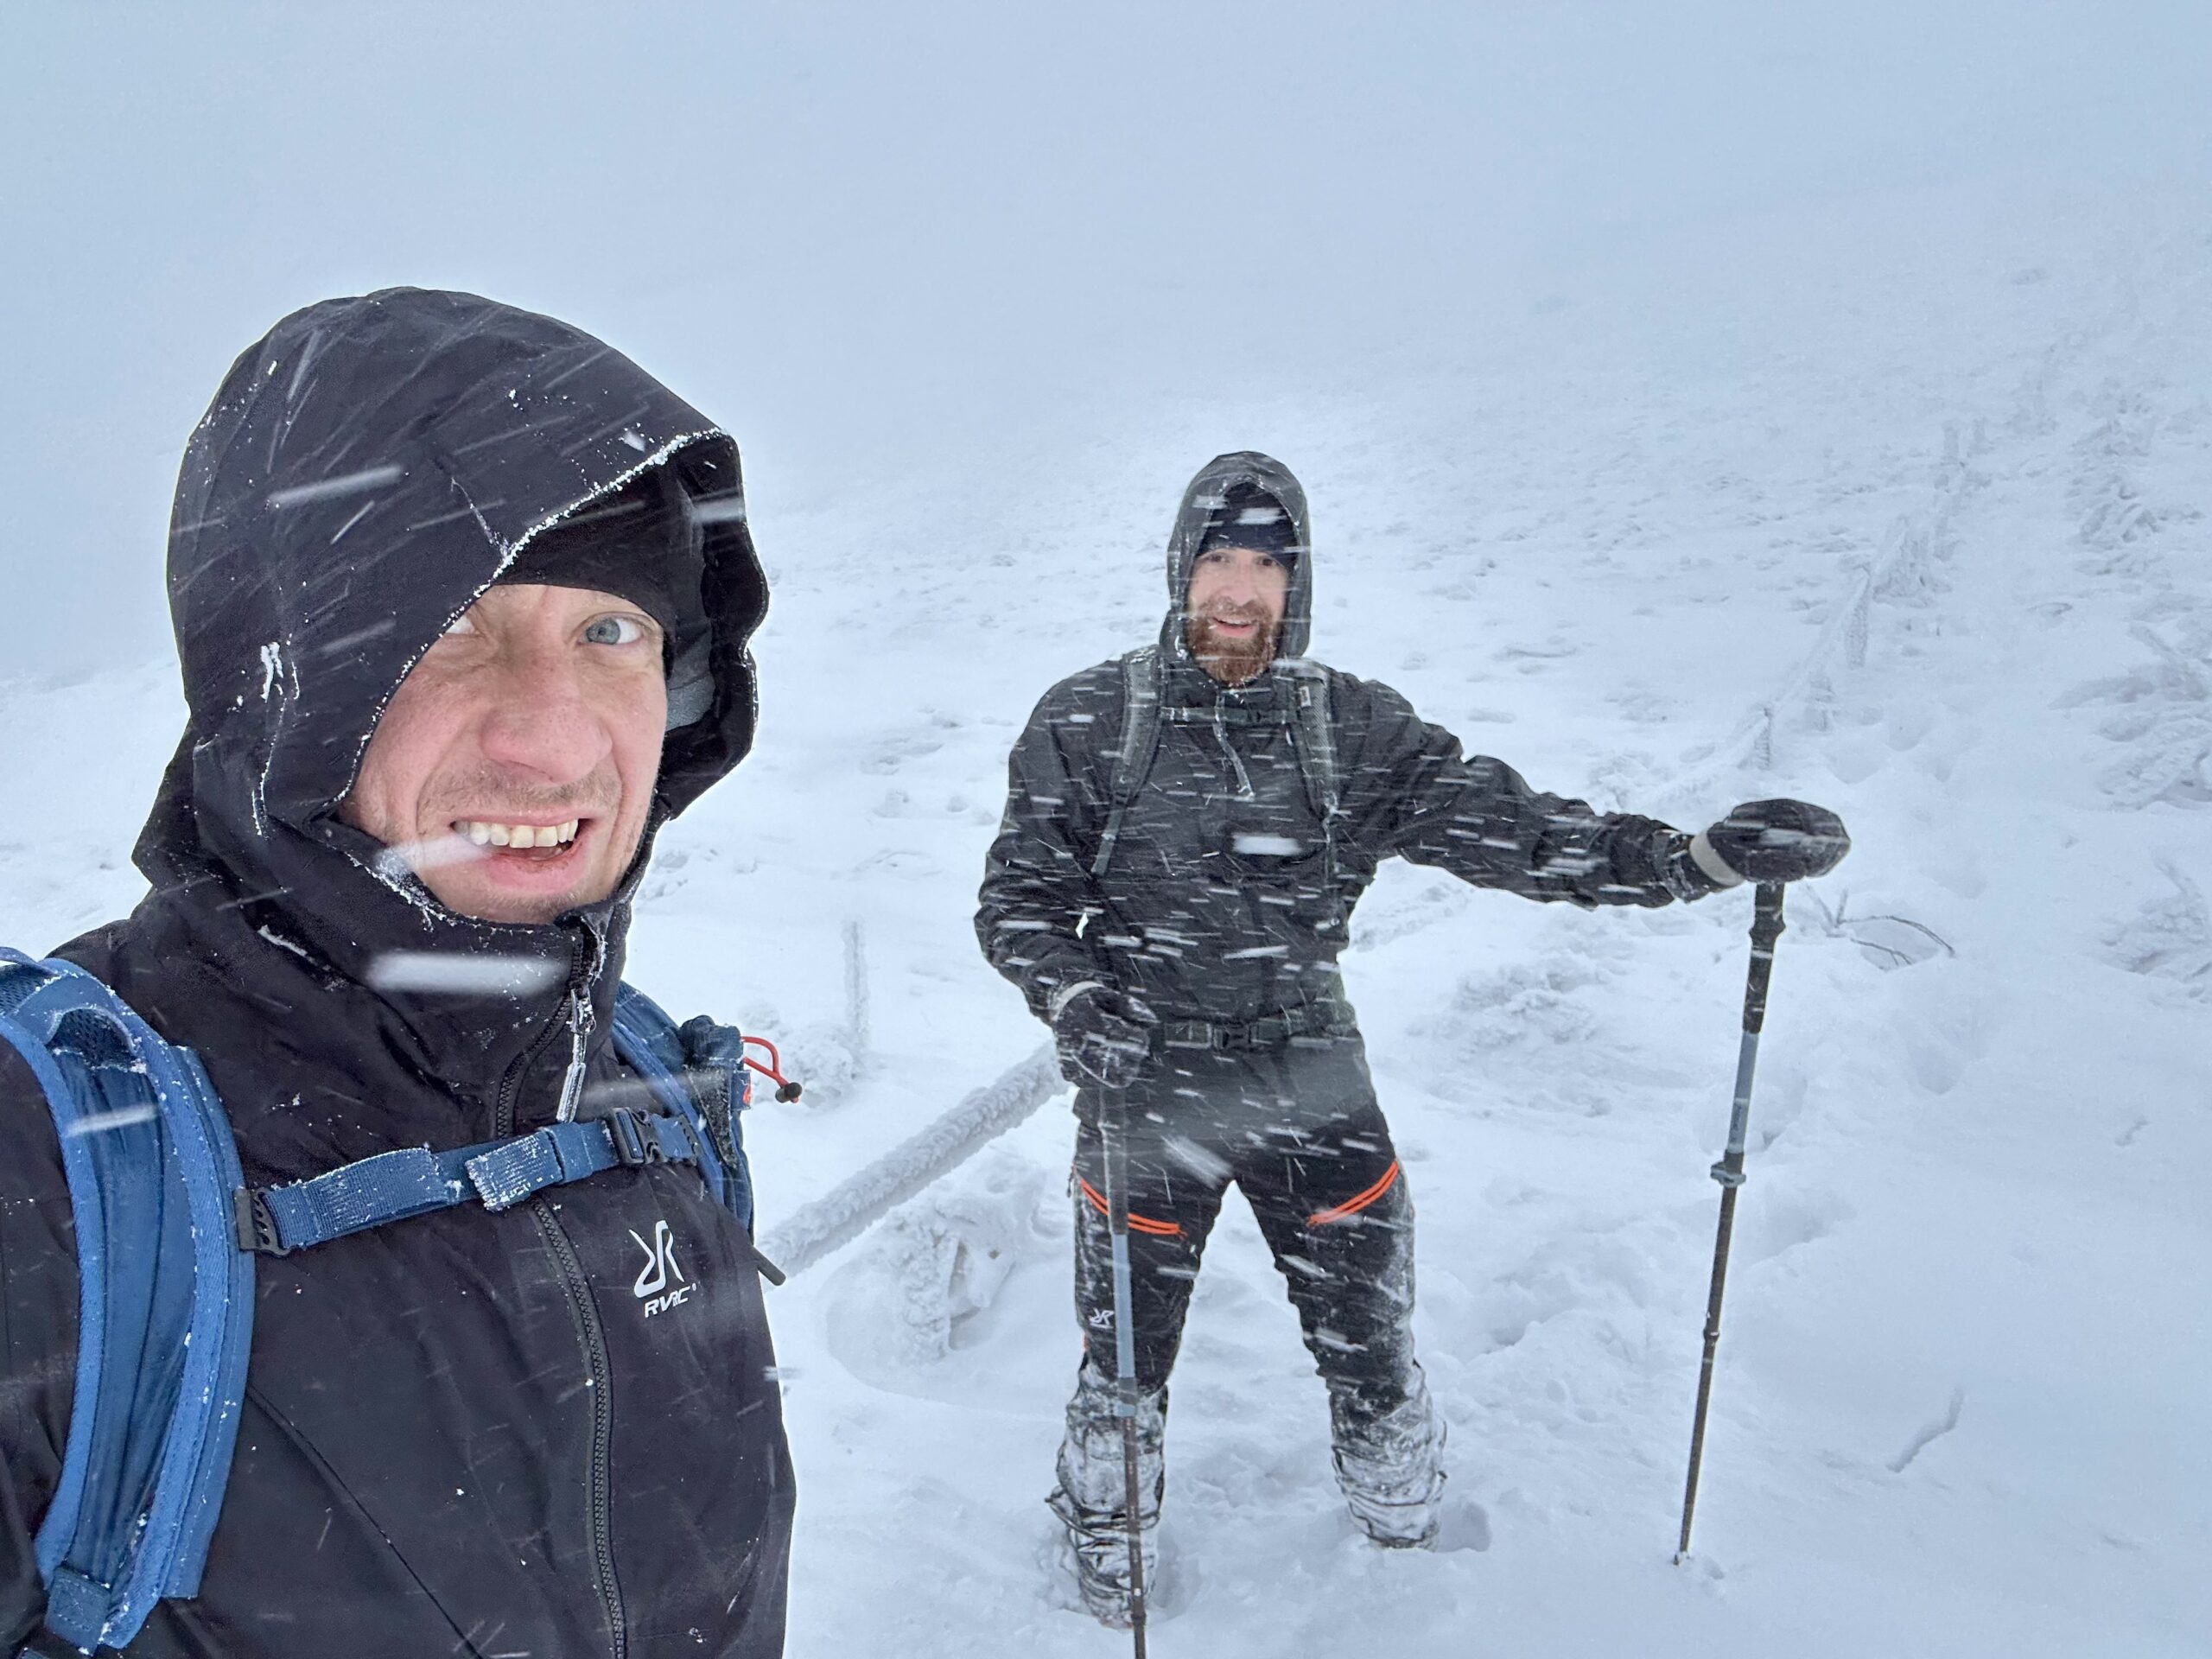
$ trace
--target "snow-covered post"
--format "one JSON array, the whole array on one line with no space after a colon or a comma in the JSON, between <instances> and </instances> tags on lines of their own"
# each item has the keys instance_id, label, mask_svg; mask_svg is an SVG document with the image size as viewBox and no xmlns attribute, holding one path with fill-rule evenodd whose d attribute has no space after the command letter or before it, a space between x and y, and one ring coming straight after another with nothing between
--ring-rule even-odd
<instances>
[{"instance_id":1,"label":"snow-covered post","mask_svg":"<svg viewBox=\"0 0 2212 1659\"><path fill-rule=\"evenodd\" d=\"M861 921L855 917L846 923L843 938L848 1044L854 1057L855 1071L864 1069L870 1043L868 989L864 928Z\"/></svg>"}]
</instances>

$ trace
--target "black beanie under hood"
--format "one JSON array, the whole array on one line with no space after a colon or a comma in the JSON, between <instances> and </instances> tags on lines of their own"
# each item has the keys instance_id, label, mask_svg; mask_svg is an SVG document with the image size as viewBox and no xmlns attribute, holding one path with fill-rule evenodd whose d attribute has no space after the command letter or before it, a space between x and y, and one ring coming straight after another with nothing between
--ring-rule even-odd
<instances>
[{"instance_id":1,"label":"black beanie under hood","mask_svg":"<svg viewBox=\"0 0 2212 1659\"><path fill-rule=\"evenodd\" d=\"M1268 553L1287 563L1294 561L1300 551L1295 522L1276 497L1255 483L1242 480L1225 492L1219 505L1211 512L1198 550L1200 554L1219 547L1239 547Z\"/></svg>"},{"instance_id":2,"label":"black beanie under hood","mask_svg":"<svg viewBox=\"0 0 2212 1659\"><path fill-rule=\"evenodd\" d=\"M650 616L663 630L669 686L669 729L686 726L703 714L712 697L711 675L707 658L710 626L701 591L704 569L702 536L686 492L666 466L653 467L621 488L588 503L532 539L493 585L541 584L598 591L624 598Z\"/></svg>"}]
</instances>

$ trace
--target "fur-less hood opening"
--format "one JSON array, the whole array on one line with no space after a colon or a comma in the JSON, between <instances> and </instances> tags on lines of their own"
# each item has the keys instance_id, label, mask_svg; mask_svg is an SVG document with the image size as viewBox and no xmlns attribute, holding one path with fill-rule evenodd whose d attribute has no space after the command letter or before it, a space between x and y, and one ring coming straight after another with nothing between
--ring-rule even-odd
<instances>
[{"instance_id":1,"label":"fur-less hood opening","mask_svg":"<svg viewBox=\"0 0 2212 1659\"><path fill-rule=\"evenodd\" d=\"M1289 516L1294 528L1296 553L1292 563L1277 657L1303 658L1310 645L1313 576L1310 515L1304 490L1296 477L1279 461L1254 450L1217 455L1195 475L1184 493L1167 543L1166 562L1169 607L1160 638L1161 650L1169 661L1190 661L1183 632L1191 572L1206 531L1238 485L1250 485L1273 497Z\"/></svg>"},{"instance_id":2,"label":"fur-less hood opening","mask_svg":"<svg viewBox=\"0 0 2212 1659\"><path fill-rule=\"evenodd\" d=\"M569 325L467 294L399 289L315 304L284 319L236 361L186 448L169 534L168 587L190 720L136 854L157 893L211 880L272 904L336 960L354 943L566 951L552 929L477 923L448 913L385 849L337 819L384 706L422 654L538 537L655 467L671 469L696 531L699 571L675 641L671 691L683 693L655 789L654 824L681 811L747 753L756 721L755 676L747 642L766 611L766 588L747 525L738 451L728 435L619 353ZM604 940L620 919L610 913L594 929Z\"/></svg>"}]
</instances>

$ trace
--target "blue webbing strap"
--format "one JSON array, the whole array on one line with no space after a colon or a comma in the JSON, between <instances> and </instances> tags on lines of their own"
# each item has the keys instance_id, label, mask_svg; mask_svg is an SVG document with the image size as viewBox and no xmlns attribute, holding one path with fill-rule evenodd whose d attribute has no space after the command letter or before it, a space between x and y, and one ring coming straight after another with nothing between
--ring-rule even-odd
<instances>
[{"instance_id":1,"label":"blue webbing strap","mask_svg":"<svg viewBox=\"0 0 2212 1659\"><path fill-rule=\"evenodd\" d=\"M240 1175L226 1118L194 1056L164 1041L103 983L73 965L0 949L0 1035L29 1063L54 1114L74 1214L80 1306L77 1381L60 1479L37 1537L38 1567L47 1586L46 1629L81 1651L127 1647L162 1596L195 1594L228 1474L244 1391L254 1301L252 1259L231 1249L225 1213Z\"/></svg>"},{"instance_id":2,"label":"blue webbing strap","mask_svg":"<svg viewBox=\"0 0 2212 1659\"><path fill-rule=\"evenodd\" d=\"M82 1135L72 1133L76 1124L57 1121L56 1128L73 1211L79 1298L79 1322L74 1402L59 1483L36 1538L37 1565L42 1579L51 1581L74 1535L89 1466L95 1413L105 1357L105 1230L98 1174ZM34 1031L0 1016L0 1041L6 1041L29 1065L60 1121L62 1111L74 1111L75 1093L42 1039ZM30 959L6 950L5 960L28 964Z\"/></svg>"},{"instance_id":3,"label":"blue webbing strap","mask_svg":"<svg viewBox=\"0 0 2212 1659\"><path fill-rule=\"evenodd\" d=\"M550 1187L581 1180L612 1168L664 1161L697 1162L699 1153L686 1126L678 1119L619 1108L602 1118L550 1125L523 1136L434 1154L427 1147L405 1148L370 1157L308 1179L266 1189L238 1191L233 1220L240 1248L263 1254L283 1255L387 1224L474 1201L496 1212Z\"/></svg>"}]
</instances>

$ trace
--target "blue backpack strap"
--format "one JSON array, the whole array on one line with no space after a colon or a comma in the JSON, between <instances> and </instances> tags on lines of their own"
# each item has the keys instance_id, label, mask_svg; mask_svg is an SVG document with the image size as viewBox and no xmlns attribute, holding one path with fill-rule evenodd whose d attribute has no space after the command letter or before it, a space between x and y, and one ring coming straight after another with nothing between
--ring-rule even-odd
<instances>
[{"instance_id":1,"label":"blue backpack strap","mask_svg":"<svg viewBox=\"0 0 2212 1659\"><path fill-rule=\"evenodd\" d=\"M100 982L71 964L0 949L0 1039L22 1058L41 1088L53 1116L73 1206L80 1301L75 1390L60 1483L35 1538L49 1631L84 1652L127 1645L161 1599L195 1595L229 1472L244 1393L254 1297L252 1260L232 1245L227 1209L240 1172L227 1119L195 1056L163 1040Z\"/></svg>"},{"instance_id":2,"label":"blue backpack strap","mask_svg":"<svg viewBox=\"0 0 2212 1659\"><path fill-rule=\"evenodd\" d=\"M499 1212L548 1187L582 1180L618 1166L632 1167L664 1161L699 1162L699 1148L683 1120L619 1107L599 1118L551 1125L520 1136L442 1152L415 1147L373 1155L316 1177L270 1188L238 1189L229 1222L239 1247L250 1252L281 1255L404 1219L474 1202Z\"/></svg>"},{"instance_id":3,"label":"blue backpack strap","mask_svg":"<svg viewBox=\"0 0 2212 1659\"><path fill-rule=\"evenodd\" d=\"M613 1023L618 1052L651 1086L657 1099L690 1126L700 1142L700 1164L709 1188L752 1234L754 1203L748 1162L744 1151L741 1116L750 1102L749 1072L745 1064L743 1038L738 1031L702 1017L687 1021L681 1028L648 996L626 983L618 988Z\"/></svg>"},{"instance_id":4,"label":"blue backpack strap","mask_svg":"<svg viewBox=\"0 0 2212 1659\"><path fill-rule=\"evenodd\" d=\"M728 1028L695 1020L683 1033L651 999L626 985L618 988L614 1020L616 1051L644 1077L662 1111L618 1107L595 1118L553 1124L518 1137L440 1152L421 1146L380 1154L300 1182L234 1192L231 1224L238 1246L251 1252L281 1255L404 1219L474 1202L497 1212L550 1187L588 1179L609 1169L667 1161L696 1163L708 1186L751 1228L751 1190L735 1115L747 1099L741 1036ZM695 1053L692 1027L713 1034ZM733 1060L715 1046L727 1038Z\"/></svg>"}]
</instances>

